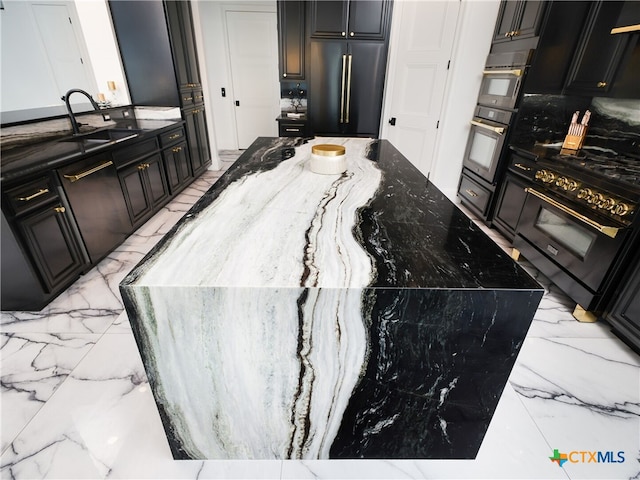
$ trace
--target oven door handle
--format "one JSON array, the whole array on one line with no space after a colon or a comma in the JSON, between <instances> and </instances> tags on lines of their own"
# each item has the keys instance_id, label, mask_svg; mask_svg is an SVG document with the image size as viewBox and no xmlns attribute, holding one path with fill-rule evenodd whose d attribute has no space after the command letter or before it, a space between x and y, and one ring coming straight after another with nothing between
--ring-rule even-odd
<instances>
[{"instance_id":1,"label":"oven door handle","mask_svg":"<svg viewBox=\"0 0 640 480\"><path fill-rule=\"evenodd\" d=\"M483 74L486 75L513 75L518 77L522 76L523 71L520 69L512 69L510 70L483 70Z\"/></svg>"},{"instance_id":2,"label":"oven door handle","mask_svg":"<svg viewBox=\"0 0 640 480\"><path fill-rule=\"evenodd\" d=\"M470 123L475 126L490 130L500 135L504 134L505 128L503 127L496 127L489 125L483 123L475 120L471 120Z\"/></svg>"},{"instance_id":3,"label":"oven door handle","mask_svg":"<svg viewBox=\"0 0 640 480\"><path fill-rule=\"evenodd\" d=\"M530 187L526 187L525 191L539 198L549 204L568 214L574 218L588 225L611 238L615 238L620 229L621 228L602 225L591 219L560 203Z\"/></svg>"}]
</instances>

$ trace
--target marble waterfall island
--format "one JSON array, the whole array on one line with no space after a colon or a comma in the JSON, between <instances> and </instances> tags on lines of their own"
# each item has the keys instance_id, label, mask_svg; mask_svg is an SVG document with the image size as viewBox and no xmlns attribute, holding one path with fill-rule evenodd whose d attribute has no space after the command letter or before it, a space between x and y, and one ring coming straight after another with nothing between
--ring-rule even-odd
<instances>
[{"instance_id":1,"label":"marble waterfall island","mask_svg":"<svg viewBox=\"0 0 640 480\"><path fill-rule=\"evenodd\" d=\"M259 138L120 284L125 305L174 457L182 459L475 458L544 290L481 231L386 140ZM334 143L346 146L347 171L339 175L318 175L308 169L311 146L320 143Z\"/></svg>"}]
</instances>

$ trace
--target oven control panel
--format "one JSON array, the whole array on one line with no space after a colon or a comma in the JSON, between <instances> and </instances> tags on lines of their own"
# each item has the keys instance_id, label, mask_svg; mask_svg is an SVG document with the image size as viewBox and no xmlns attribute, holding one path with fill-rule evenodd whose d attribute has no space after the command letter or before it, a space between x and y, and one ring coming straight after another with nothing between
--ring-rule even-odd
<instances>
[{"instance_id":1,"label":"oven control panel","mask_svg":"<svg viewBox=\"0 0 640 480\"><path fill-rule=\"evenodd\" d=\"M562 193L578 203L592 207L606 214L621 217L630 216L635 210L633 206L618 198L606 192L602 192L590 186L584 185L579 181L572 178L547 169L540 169L535 172L534 179L539 182L552 189Z\"/></svg>"}]
</instances>

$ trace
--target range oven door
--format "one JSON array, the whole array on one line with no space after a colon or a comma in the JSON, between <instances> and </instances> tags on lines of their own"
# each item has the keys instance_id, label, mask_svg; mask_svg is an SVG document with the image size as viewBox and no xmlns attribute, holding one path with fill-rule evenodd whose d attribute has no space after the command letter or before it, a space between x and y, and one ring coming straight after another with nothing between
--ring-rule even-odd
<instances>
[{"instance_id":1,"label":"range oven door","mask_svg":"<svg viewBox=\"0 0 640 480\"><path fill-rule=\"evenodd\" d=\"M524 72L524 68L510 68L508 69L488 69L484 70L478 100L479 104L501 108L514 109L518 100Z\"/></svg>"},{"instance_id":2,"label":"range oven door","mask_svg":"<svg viewBox=\"0 0 640 480\"><path fill-rule=\"evenodd\" d=\"M499 162L504 142L506 137L507 125L492 122L476 117L471 122L471 128L467 145L463 161L464 166L491 184L493 184L496 170Z\"/></svg>"},{"instance_id":3,"label":"range oven door","mask_svg":"<svg viewBox=\"0 0 640 480\"><path fill-rule=\"evenodd\" d=\"M597 292L615 260L628 234L627 229L602 224L592 216L586 216L570 208L554 198L533 188L527 188L527 196L517 229L517 235L536 248L539 253L554 264L565 273L578 280L594 292Z\"/></svg>"}]
</instances>

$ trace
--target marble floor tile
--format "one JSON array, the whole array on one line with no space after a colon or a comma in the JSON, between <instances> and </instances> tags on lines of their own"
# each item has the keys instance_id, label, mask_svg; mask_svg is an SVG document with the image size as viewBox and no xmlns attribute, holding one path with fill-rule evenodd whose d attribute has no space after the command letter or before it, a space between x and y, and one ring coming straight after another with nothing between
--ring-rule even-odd
<instances>
[{"instance_id":1,"label":"marble floor tile","mask_svg":"<svg viewBox=\"0 0 640 480\"><path fill-rule=\"evenodd\" d=\"M1 410L0 451L4 451L11 442L48 400L98 340L101 336L89 334L5 333L0 335L1 344L0 353L2 368L0 375L1 381Z\"/></svg>"}]
</instances>

